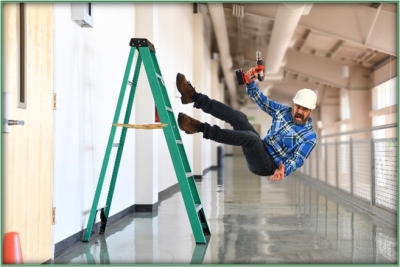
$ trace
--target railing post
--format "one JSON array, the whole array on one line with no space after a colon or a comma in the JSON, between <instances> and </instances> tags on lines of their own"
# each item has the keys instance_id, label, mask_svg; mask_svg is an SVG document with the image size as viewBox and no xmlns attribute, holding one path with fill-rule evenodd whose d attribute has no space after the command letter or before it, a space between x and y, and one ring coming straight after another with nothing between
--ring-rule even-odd
<instances>
[{"instance_id":1,"label":"railing post","mask_svg":"<svg viewBox=\"0 0 400 267\"><path fill-rule=\"evenodd\" d=\"M305 169L305 173L308 177L309 175L309 169L308 171L309 167L309 162L306 161L304 165Z\"/></svg>"},{"instance_id":2,"label":"railing post","mask_svg":"<svg viewBox=\"0 0 400 267\"><path fill-rule=\"evenodd\" d=\"M374 142L372 138L371 139L371 193L371 205L374 206L375 206L375 151Z\"/></svg>"},{"instance_id":3,"label":"railing post","mask_svg":"<svg viewBox=\"0 0 400 267\"><path fill-rule=\"evenodd\" d=\"M336 188L339 188L339 181L338 183L339 179L338 172L339 168L338 157L338 145L337 138L335 138L335 164L336 162L335 166L336 182Z\"/></svg>"},{"instance_id":4,"label":"railing post","mask_svg":"<svg viewBox=\"0 0 400 267\"><path fill-rule=\"evenodd\" d=\"M319 175L319 167L318 169L319 163L319 147L318 145L316 152L316 175L315 179L318 180L320 179L318 179Z\"/></svg>"},{"instance_id":5,"label":"railing post","mask_svg":"<svg viewBox=\"0 0 400 267\"><path fill-rule=\"evenodd\" d=\"M354 172L353 163L354 165L353 156L353 140L351 136L350 139L350 144L349 142L350 148L350 189L351 195L354 195Z\"/></svg>"},{"instance_id":6,"label":"railing post","mask_svg":"<svg viewBox=\"0 0 400 267\"><path fill-rule=\"evenodd\" d=\"M327 142L325 142L325 183L329 183L327 182L328 178L328 155L327 151L328 153L327 149L328 151L327 146Z\"/></svg>"}]
</instances>

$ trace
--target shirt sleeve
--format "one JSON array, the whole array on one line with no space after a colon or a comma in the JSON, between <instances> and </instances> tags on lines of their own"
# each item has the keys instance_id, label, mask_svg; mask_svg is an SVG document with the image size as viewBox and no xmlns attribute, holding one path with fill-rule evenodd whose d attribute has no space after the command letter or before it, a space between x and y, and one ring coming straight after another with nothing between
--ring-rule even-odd
<instances>
[{"instance_id":1,"label":"shirt sleeve","mask_svg":"<svg viewBox=\"0 0 400 267\"><path fill-rule=\"evenodd\" d=\"M284 173L285 171L285 177L289 175L297 169L301 167L310 154L314 148L316 144L316 137L314 133L310 138L304 141L295 151L285 162L283 162L285 168Z\"/></svg>"},{"instance_id":2,"label":"shirt sleeve","mask_svg":"<svg viewBox=\"0 0 400 267\"><path fill-rule=\"evenodd\" d=\"M285 106L281 104L270 99L262 93L258 87L256 82L254 80L253 83L246 85L246 91L249 97L264 111L270 115L273 116L277 113L276 112L285 107Z\"/></svg>"}]
</instances>

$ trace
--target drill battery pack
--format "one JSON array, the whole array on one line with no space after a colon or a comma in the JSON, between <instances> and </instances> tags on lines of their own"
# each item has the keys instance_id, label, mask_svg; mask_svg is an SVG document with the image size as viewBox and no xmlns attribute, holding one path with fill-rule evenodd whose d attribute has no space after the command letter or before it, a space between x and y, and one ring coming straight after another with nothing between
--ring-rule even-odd
<instances>
[{"instance_id":1,"label":"drill battery pack","mask_svg":"<svg viewBox=\"0 0 400 267\"><path fill-rule=\"evenodd\" d=\"M251 68L249 72L252 71L251 73L252 77L247 77L243 69L239 69L235 70L235 74L238 85L243 85L249 82L249 79L251 79L256 76L259 81L263 81L264 79L264 67L260 51L256 51L256 64L257 66L255 68ZM246 74L249 75L249 73Z\"/></svg>"},{"instance_id":2,"label":"drill battery pack","mask_svg":"<svg viewBox=\"0 0 400 267\"><path fill-rule=\"evenodd\" d=\"M238 85L244 85L245 83L244 73L243 69L237 69L236 71L235 69L235 74Z\"/></svg>"}]
</instances>

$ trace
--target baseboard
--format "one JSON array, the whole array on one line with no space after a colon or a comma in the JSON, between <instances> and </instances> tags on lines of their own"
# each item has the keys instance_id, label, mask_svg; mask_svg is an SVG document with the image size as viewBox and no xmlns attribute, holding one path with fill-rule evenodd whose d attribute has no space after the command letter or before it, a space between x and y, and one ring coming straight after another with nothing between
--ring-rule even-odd
<instances>
[{"instance_id":1,"label":"baseboard","mask_svg":"<svg viewBox=\"0 0 400 267\"><path fill-rule=\"evenodd\" d=\"M109 217L107 221L107 225L112 224L127 216L137 212L145 212L154 213L158 211L158 207L160 202L167 199L176 193L180 191L179 185L178 183L158 193L159 200L157 203L151 204L136 204L129 207ZM55 244L54 251L54 257L58 257L65 252L70 248L78 243L82 242L84 234L87 229L84 229ZM100 226L101 222L96 222L93 228L91 235L99 231ZM51 263L51 259L45 263Z\"/></svg>"},{"instance_id":2,"label":"baseboard","mask_svg":"<svg viewBox=\"0 0 400 267\"><path fill-rule=\"evenodd\" d=\"M58 257L59 256L65 252L71 247L76 244L80 242L82 242L82 238L85 230L83 230L79 232L59 242L55 244L54 251L54 258ZM94 228L98 228L96 226L96 224Z\"/></svg>"},{"instance_id":3,"label":"baseboard","mask_svg":"<svg viewBox=\"0 0 400 267\"><path fill-rule=\"evenodd\" d=\"M177 183L164 190L160 192L159 192L158 196L159 202L165 200L169 198L176 193L180 191L180 188L178 183Z\"/></svg>"},{"instance_id":4,"label":"baseboard","mask_svg":"<svg viewBox=\"0 0 400 267\"><path fill-rule=\"evenodd\" d=\"M57 257L63 253L69 248L74 245L80 242L82 242L84 234L86 230L87 229L84 229L79 232L55 244L54 253L54 257ZM107 225L113 224L114 223L127 216L136 212L136 205L133 205L125 209L120 212L109 217L107 221ZM96 232L98 232L101 224L101 222L98 222L94 224L91 235L92 235Z\"/></svg>"},{"instance_id":5,"label":"baseboard","mask_svg":"<svg viewBox=\"0 0 400 267\"><path fill-rule=\"evenodd\" d=\"M213 170L217 170L219 168L216 166L213 166L209 167L203 170L203 171L202 175L194 175L194 177L195 181L200 182L202 181L204 175L208 172Z\"/></svg>"},{"instance_id":6,"label":"baseboard","mask_svg":"<svg viewBox=\"0 0 400 267\"><path fill-rule=\"evenodd\" d=\"M208 172L214 170L214 169L218 169L218 167L216 166L211 166L203 170L203 175L207 174Z\"/></svg>"},{"instance_id":7,"label":"baseboard","mask_svg":"<svg viewBox=\"0 0 400 267\"><path fill-rule=\"evenodd\" d=\"M158 202L157 202L153 204L135 204L136 213L137 212L157 212L158 210Z\"/></svg>"}]
</instances>

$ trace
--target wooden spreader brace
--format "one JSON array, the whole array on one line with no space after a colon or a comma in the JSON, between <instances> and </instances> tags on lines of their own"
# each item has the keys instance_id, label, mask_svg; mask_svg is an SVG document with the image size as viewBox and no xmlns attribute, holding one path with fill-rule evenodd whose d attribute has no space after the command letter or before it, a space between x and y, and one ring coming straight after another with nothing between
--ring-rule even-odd
<instances>
[{"instance_id":1,"label":"wooden spreader brace","mask_svg":"<svg viewBox=\"0 0 400 267\"><path fill-rule=\"evenodd\" d=\"M113 124L114 126L119 127L131 128L138 129L152 130L155 129L162 129L162 128L167 126L167 124Z\"/></svg>"}]
</instances>

